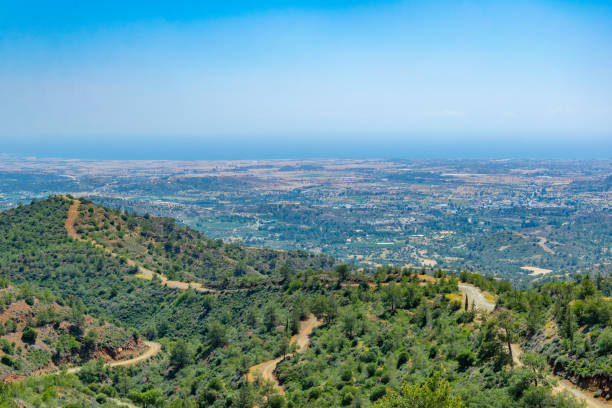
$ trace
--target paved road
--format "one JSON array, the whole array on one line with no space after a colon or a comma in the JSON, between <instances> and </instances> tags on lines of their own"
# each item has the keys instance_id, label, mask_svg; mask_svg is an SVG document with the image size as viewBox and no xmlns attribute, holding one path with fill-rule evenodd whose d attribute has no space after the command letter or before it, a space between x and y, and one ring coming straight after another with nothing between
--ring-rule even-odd
<instances>
[{"instance_id":1,"label":"paved road","mask_svg":"<svg viewBox=\"0 0 612 408\"><path fill-rule=\"evenodd\" d=\"M458 285L463 297L463 302L465 302L465 297L468 296L468 301L469 307L472 307L472 303L474 303L477 309L484 310L488 312L493 312L495 305L487 300L480 289L470 284L462 283Z\"/></svg>"}]
</instances>

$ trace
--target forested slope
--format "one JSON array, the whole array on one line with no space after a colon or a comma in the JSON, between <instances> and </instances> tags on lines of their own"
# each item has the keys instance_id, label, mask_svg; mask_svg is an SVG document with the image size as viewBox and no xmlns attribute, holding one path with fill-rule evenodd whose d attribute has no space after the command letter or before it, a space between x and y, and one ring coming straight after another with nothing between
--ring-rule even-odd
<instances>
[{"instance_id":1,"label":"forested slope","mask_svg":"<svg viewBox=\"0 0 612 408\"><path fill-rule=\"evenodd\" d=\"M195 280L220 281L247 275L260 275L273 276L278 275L281 268L285 265L294 270L301 270L309 268L329 270L335 265L332 258L301 251L283 251L246 247L241 245L227 244L221 240L209 239L196 230L178 225L174 219L145 216L104 208L82 199L79 214L75 227L78 234L86 240L93 240L116 252L139 262L146 267L175 280Z\"/></svg>"},{"instance_id":2,"label":"forested slope","mask_svg":"<svg viewBox=\"0 0 612 408\"><path fill-rule=\"evenodd\" d=\"M330 274L331 261L308 254L272 251L274 263L261 251L211 241L165 219L136 216L83 203L77 222L78 232L87 242L69 238L64 225L72 199L54 197L0 213L0 272L22 286L26 282L38 291L48 289L56 299L80 305L83 313L112 322L134 336L142 336L162 343L162 353L136 366L111 368L90 363L77 380L62 375L62 382L83 398L76 406L90 406L97 398L127 398L142 407L283 407L375 406L380 407L578 407L580 403L565 392L555 393L552 370L580 384L580 378L602 378L610 373L610 277L549 283L524 291L514 290L509 283L475 274L435 271L426 276L405 268L381 268L369 275L338 264ZM139 279L128 258L176 278L201 279L205 283L233 287L232 291L210 293L166 287L158 280ZM496 310L477 311L471 307L473 300L460 297L458 284L461 280L486 290ZM312 312L322 323L312 331L311 345L302 353L294 353L291 337ZM247 379L250 367L281 357L273 373L285 392L282 396L272 382L256 376ZM523 344L522 367L513 362L511 344ZM14 385L4 391L13 402L26 387ZM601 381L585 384L605 397L610 393ZM247 268L246 277L235 273L235 262L243 262ZM92 245L91 240L110 248L110 252ZM47 381L44 389L60 389ZM48 405L59 404L55 398Z\"/></svg>"}]
</instances>

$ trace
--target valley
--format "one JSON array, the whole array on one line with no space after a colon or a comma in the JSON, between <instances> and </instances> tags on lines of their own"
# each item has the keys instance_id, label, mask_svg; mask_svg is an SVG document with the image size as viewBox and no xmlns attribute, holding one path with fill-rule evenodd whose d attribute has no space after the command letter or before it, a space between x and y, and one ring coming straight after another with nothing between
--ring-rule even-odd
<instances>
[{"instance_id":1,"label":"valley","mask_svg":"<svg viewBox=\"0 0 612 408\"><path fill-rule=\"evenodd\" d=\"M0 20L0 408L612 408L612 60L612 1L300 1L101 1L2 1Z\"/></svg>"},{"instance_id":2,"label":"valley","mask_svg":"<svg viewBox=\"0 0 612 408\"><path fill-rule=\"evenodd\" d=\"M368 271L331 261L329 257L300 252L261 249L222 242L175 223L172 219L108 209L82 198L55 196L0 213L0 272L20 287L25 284L77 306L87 314L140 338L141 349L134 355L105 363L95 359L74 365L51 382L46 376L17 381L18 388L8 388L3 401L36 400L27 390L45 383L48 390L59 390L57 383L73 384L61 396L105 406L127 402L135 406L238 406L327 406L352 405L387 407L408 388L425 400L434 386L447 392L437 395L440 404L452 401L453 406L478 406L521 407L537 399L542 406L580 406L581 399L592 406L607 406L609 350L612 283L609 276L578 277L574 280L540 282L527 291L515 288L507 281L466 271L458 273L435 268L381 267ZM596 399L576 387L584 383ZM551 374L562 380L556 388Z\"/></svg>"},{"instance_id":3,"label":"valley","mask_svg":"<svg viewBox=\"0 0 612 408\"><path fill-rule=\"evenodd\" d=\"M126 162L47 159L25 160L5 156L5 164L0 169L0 208L14 206L18 201L55 194L75 194L111 208L129 209L145 214L171 217L214 238L249 246L289 250L302 250L328 255L366 270L389 264L448 269L463 269L493 274L526 285L530 282L575 273L609 273L611 265L610 175L612 168L609 160L583 161L555 160L284 160L181 162ZM35 174L44 174L48 181L44 184Z\"/></svg>"}]
</instances>

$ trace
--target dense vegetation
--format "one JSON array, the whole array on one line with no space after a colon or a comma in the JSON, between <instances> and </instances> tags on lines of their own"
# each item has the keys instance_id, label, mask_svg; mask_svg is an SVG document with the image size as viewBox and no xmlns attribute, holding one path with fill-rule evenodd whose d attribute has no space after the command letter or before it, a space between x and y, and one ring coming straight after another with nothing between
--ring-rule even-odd
<instances>
[{"instance_id":1,"label":"dense vegetation","mask_svg":"<svg viewBox=\"0 0 612 408\"><path fill-rule=\"evenodd\" d=\"M87 243L69 239L63 226L70 202L58 196L0 213L0 271L19 284L26 282L37 290L48 289L55 298L78 304L83 312L112 322L163 344L163 352L138 366L109 368L92 360L76 378L69 376L25 381L4 390L8 403L37 389L71 388L77 406L90 406L92 400L114 398L127 398L141 407L203 407L304 406L321 407L350 406L403 407L574 407L580 405L565 393L553 395L551 369L577 382L594 378L603 396L610 392L602 378L610 378L610 300L611 278L602 276L563 282L548 282L525 291L516 290L507 282L468 273L455 274L439 271L427 276L405 268L380 268L370 276L338 264L332 273L303 264L320 258L287 252L270 267L249 249L222 244L217 248L209 247L210 240L186 228L170 225L169 221L98 208L86 203L81 214L83 220L98 219L91 229L81 226L81 233L122 254L116 257ZM192 253L203 251L214 266L230 258L243 260L250 270L274 274L274 279L257 277L259 283L219 295L166 288L157 280L139 279L124 257L134 259L171 274L170 264L189 269L188 276L212 278L200 259L188 262ZM458 293L459 281L471 282L489 293L497 307L493 313L477 312ZM273 384L262 378L247 382L248 368L263 361L287 355L276 368L276 376L287 394L280 396ZM304 353L292 353L291 336L312 312L323 324L314 329L311 345ZM523 365L514 364L511 343L521 343L528 352L519 357ZM225 269L224 278L231 281L242 279ZM61 404L50 397L48 405ZM57 380L64 385L48 384Z\"/></svg>"},{"instance_id":2,"label":"dense vegetation","mask_svg":"<svg viewBox=\"0 0 612 408\"><path fill-rule=\"evenodd\" d=\"M226 244L220 239L210 239L195 230L177 225L174 219L143 216L132 213L109 210L86 201L81 204L77 227L77 232L85 238L101 243L111 248L116 252L139 261L145 266L170 278L186 280L201 279L212 281L222 281L234 277L241 277L247 275L274 275L285 265L298 270L309 268L329 270L333 265L333 259L323 256L319 256L303 251L288 252L266 249L256 249L233 244Z\"/></svg>"},{"instance_id":3,"label":"dense vegetation","mask_svg":"<svg viewBox=\"0 0 612 408\"><path fill-rule=\"evenodd\" d=\"M137 352L140 344L138 337L131 336L126 330L95 319L85 314L83 304L78 300L59 298L48 290L38 292L25 282L17 287L9 285L5 278L0 278L0 323L0 371L0 375L4 378L9 375L15 378L40 370L44 372L65 365L80 365L94 358L103 356L114 358L132 351Z\"/></svg>"}]
</instances>

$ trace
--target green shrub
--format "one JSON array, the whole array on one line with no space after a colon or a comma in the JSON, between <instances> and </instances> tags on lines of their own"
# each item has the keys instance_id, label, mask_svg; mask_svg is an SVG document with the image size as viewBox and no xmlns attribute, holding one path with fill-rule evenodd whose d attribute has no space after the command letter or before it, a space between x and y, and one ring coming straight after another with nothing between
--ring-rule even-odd
<instances>
[{"instance_id":1,"label":"green shrub","mask_svg":"<svg viewBox=\"0 0 612 408\"><path fill-rule=\"evenodd\" d=\"M407 352L404 351L399 354L397 364L397 368L398 368L405 364L408 360L409 356Z\"/></svg>"},{"instance_id":2,"label":"green shrub","mask_svg":"<svg viewBox=\"0 0 612 408\"><path fill-rule=\"evenodd\" d=\"M341 396L341 402L343 406L347 406L351 404L353 402L354 398L357 393L358 392L356 387L350 386L346 386L342 389Z\"/></svg>"},{"instance_id":3,"label":"green shrub","mask_svg":"<svg viewBox=\"0 0 612 408\"><path fill-rule=\"evenodd\" d=\"M21 364L19 360L15 359L10 356L6 355L5 355L0 358L0 362L5 365L13 368L16 370L20 370L21 368Z\"/></svg>"},{"instance_id":4,"label":"green shrub","mask_svg":"<svg viewBox=\"0 0 612 408\"><path fill-rule=\"evenodd\" d=\"M369 378L375 375L377 368L375 364L368 364L366 367L366 372Z\"/></svg>"},{"instance_id":5,"label":"green shrub","mask_svg":"<svg viewBox=\"0 0 612 408\"><path fill-rule=\"evenodd\" d=\"M475 363L476 359L476 355L475 353L467 349L462 351L457 355L456 360L458 361L459 365L459 371L464 371Z\"/></svg>"},{"instance_id":6,"label":"green shrub","mask_svg":"<svg viewBox=\"0 0 612 408\"><path fill-rule=\"evenodd\" d=\"M282 408L286 406L285 398L281 395L276 394L272 395L268 398L268 403L267 405L271 408Z\"/></svg>"},{"instance_id":7,"label":"green shrub","mask_svg":"<svg viewBox=\"0 0 612 408\"><path fill-rule=\"evenodd\" d=\"M308 393L308 398L311 400L315 400L319 398L320 397L322 392L320 388L312 388Z\"/></svg>"},{"instance_id":8,"label":"green shrub","mask_svg":"<svg viewBox=\"0 0 612 408\"><path fill-rule=\"evenodd\" d=\"M34 344L36 340L38 334L36 330L29 326L26 326L23 331L22 334L21 338L23 342L30 344Z\"/></svg>"},{"instance_id":9,"label":"green shrub","mask_svg":"<svg viewBox=\"0 0 612 408\"><path fill-rule=\"evenodd\" d=\"M600 355L607 355L612 353L612 328L608 327L602 331L598 337L597 344L598 350Z\"/></svg>"},{"instance_id":10,"label":"green shrub","mask_svg":"<svg viewBox=\"0 0 612 408\"><path fill-rule=\"evenodd\" d=\"M377 360L377 356L375 352L371 350L370 350L361 355L360 358L361 361L367 363L373 362Z\"/></svg>"},{"instance_id":11,"label":"green shrub","mask_svg":"<svg viewBox=\"0 0 612 408\"><path fill-rule=\"evenodd\" d=\"M315 386L316 384L317 383L315 378L311 376L304 378L301 383L302 383L302 388L303 390L307 390Z\"/></svg>"},{"instance_id":12,"label":"green shrub","mask_svg":"<svg viewBox=\"0 0 612 408\"><path fill-rule=\"evenodd\" d=\"M1 350L5 353L10 355L14 353L14 345L13 343L9 343L8 340L4 339L0 339L0 350Z\"/></svg>"},{"instance_id":13,"label":"green shrub","mask_svg":"<svg viewBox=\"0 0 612 408\"><path fill-rule=\"evenodd\" d=\"M370 395L370 399L372 402L376 401L381 398L386 394L386 387L383 385L379 385L375 387L374 386L373 390Z\"/></svg>"},{"instance_id":14,"label":"green shrub","mask_svg":"<svg viewBox=\"0 0 612 408\"><path fill-rule=\"evenodd\" d=\"M37 368L44 367L50 362L51 356L47 351L32 349L28 351L27 357L30 362Z\"/></svg>"}]
</instances>

